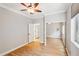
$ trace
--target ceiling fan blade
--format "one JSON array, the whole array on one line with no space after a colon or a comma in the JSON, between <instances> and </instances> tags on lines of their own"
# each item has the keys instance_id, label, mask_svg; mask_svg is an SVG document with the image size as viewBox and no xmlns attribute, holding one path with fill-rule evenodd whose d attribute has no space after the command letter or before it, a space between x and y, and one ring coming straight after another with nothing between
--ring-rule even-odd
<instances>
[{"instance_id":1,"label":"ceiling fan blade","mask_svg":"<svg viewBox=\"0 0 79 59\"><path fill-rule=\"evenodd\" d=\"M27 11L27 9L23 9L20 11Z\"/></svg>"},{"instance_id":2,"label":"ceiling fan blade","mask_svg":"<svg viewBox=\"0 0 79 59\"><path fill-rule=\"evenodd\" d=\"M29 3L31 4L27 7L32 7L32 3Z\"/></svg>"},{"instance_id":3,"label":"ceiling fan blade","mask_svg":"<svg viewBox=\"0 0 79 59\"><path fill-rule=\"evenodd\" d=\"M20 4L24 6L27 7L27 5L23 3Z\"/></svg>"},{"instance_id":4,"label":"ceiling fan blade","mask_svg":"<svg viewBox=\"0 0 79 59\"><path fill-rule=\"evenodd\" d=\"M34 9L36 10L33 11L38 12L43 12L40 10Z\"/></svg>"},{"instance_id":5,"label":"ceiling fan blade","mask_svg":"<svg viewBox=\"0 0 79 59\"><path fill-rule=\"evenodd\" d=\"M34 3L34 8L36 8L39 4L40 3Z\"/></svg>"}]
</instances>

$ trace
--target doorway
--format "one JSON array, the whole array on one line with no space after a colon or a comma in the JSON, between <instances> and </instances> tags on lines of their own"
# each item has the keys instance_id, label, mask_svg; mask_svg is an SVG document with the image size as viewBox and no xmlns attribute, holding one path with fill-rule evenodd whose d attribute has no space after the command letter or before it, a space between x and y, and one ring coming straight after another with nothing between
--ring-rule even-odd
<instances>
[{"instance_id":1,"label":"doorway","mask_svg":"<svg viewBox=\"0 0 79 59\"><path fill-rule=\"evenodd\" d=\"M47 37L55 38L59 38L60 40L61 36L61 27L60 23L47 23L46 25L46 29Z\"/></svg>"},{"instance_id":2,"label":"doorway","mask_svg":"<svg viewBox=\"0 0 79 59\"><path fill-rule=\"evenodd\" d=\"M29 43L33 41L40 41L40 24L38 23L36 24L31 24L27 25L29 26L29 37L28 35L29 39Z\"/></svg>"},{"instance_id":3,"label":"doorway","mask_svg":"<svg viewBox=\"0 0 79 59\"><path fill-rule=\"evenodd\" d=\"M34 24L34 41L39 40L40 42L40 24L38 23L36 24Z\"/></svg>"}]
</instances>

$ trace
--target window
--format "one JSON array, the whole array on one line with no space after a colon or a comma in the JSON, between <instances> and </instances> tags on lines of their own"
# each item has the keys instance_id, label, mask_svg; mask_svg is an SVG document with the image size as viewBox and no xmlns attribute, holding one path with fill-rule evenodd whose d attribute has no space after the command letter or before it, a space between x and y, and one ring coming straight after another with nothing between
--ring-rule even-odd
<instances>
[{"instance_id":1,"label":"window","mask_svg":"<svg viewBox=\"0 0 79 59\"><path fill-rule=\"evenodd\" d=\"M75 22L76 32L75 38L76 37L75 39L77 40L75 40L78 44L79 42L79 16L78 18L79 15L78 15L75 20L76 24Z\"/></svg>"}]
</instances>

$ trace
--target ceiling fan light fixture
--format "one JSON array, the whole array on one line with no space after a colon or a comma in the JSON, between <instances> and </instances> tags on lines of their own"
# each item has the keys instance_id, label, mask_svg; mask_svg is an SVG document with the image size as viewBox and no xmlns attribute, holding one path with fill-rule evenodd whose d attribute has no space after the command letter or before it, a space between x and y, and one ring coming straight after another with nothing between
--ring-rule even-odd
<instances>
[{"instance_id":1,"label":"ceiling fan light fixture","mask_svg":"<svg viewBox=\"0 0 79 59\"><path fill-rule=\"evenodd\" d=\"M27 11L33 13L34 13L34 10L29 8L28 7Z\"/></svg>"},{"instance_id":2,"label":"ceiling fan light fixture","mask_svg":"<svg viewBox=\"0 0 79 59\"><path fill-rule=\"evenodd\" d=\"M38 5L39 7L39 3L33 3L35 4L30 3L30 5L26 5L25 3L21 3L21 5L25 6L27 8L22 10L23 11L27 11L31 14L32 13L33 14L38 12L42 12L43 11L39 10Z\"/></svg>"}]
</instances>

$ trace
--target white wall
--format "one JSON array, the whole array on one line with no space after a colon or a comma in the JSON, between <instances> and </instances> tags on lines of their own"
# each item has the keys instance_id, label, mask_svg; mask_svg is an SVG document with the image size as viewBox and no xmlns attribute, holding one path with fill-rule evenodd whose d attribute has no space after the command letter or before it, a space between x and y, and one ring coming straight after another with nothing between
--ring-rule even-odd
<instances>
[{"instance_id":1,"label":"white wall","mask_svg":"<svg viewBox=\"0 0 79 59\"><path fill-rule=\"evenodd\" d=\"M27 40L28 37L27 36L28 32L27 28L27 24L31 22L28 18L16 13L10 11L0 7L0 54L6 52L19 46L23 44L28 42L28 38Z\"/></svg>"},{"instance_id":2,"label":"white wall","mask_svg":"<svg viewBox=\"0 0 79 59\"><path fill-rule=\"evenodd\" d=\"M79 49L76 45L71 42L71 56L79 56Z\"/></svg>"},{"instance_id":3,"label":"white wall","mask_svg":"<svg viewBox=\"0 0 79 59\"><path fill-rule=\"evenodd\" d=\"M57 38L61 38L60 34L61 36L61 24L59 22L57 23L46 24L46 29L47 37ZM56 30L59 29L58 31Z\"/></svg>"},{"instance_id":4,"label":"white wall","mask_svg":"<svg viewBox=\"0 0 79 59\"><path fill-rule=\"evenodd\" d=\"M59 13L46 16L45 20L46 18L46 23L49 23L52 22L50 23L55 22L65 22L66 18L66 15L64 11L63 13Z\"/></svg>"},{"instance_id":5,"label":"white wall","mask_svg":"<svg viewBox=\"0 0 79 59\"><path fill-rule=\"evenodd\" d=\"M70 56L71 54L71 5L70 5L67 10L66 16L67 16L66 20L66 24L65 27L66 25L65 31L66 29L66 37L65 35L66 39L66 47L69 53Z\"/></svg>"}]
</instances>

